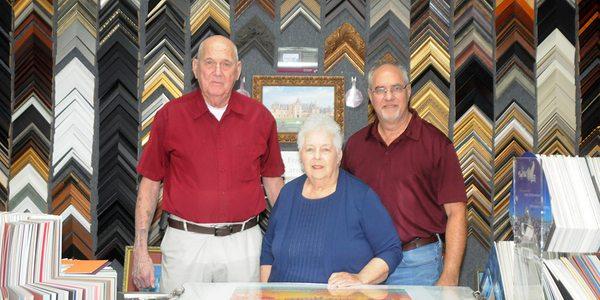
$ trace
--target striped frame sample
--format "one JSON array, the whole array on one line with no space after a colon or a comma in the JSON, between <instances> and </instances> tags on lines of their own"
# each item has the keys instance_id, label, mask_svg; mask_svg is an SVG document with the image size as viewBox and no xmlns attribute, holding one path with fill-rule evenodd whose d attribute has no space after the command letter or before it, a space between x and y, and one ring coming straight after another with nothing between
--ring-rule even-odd
<instances>
[{"instance_id":1,"label":"striped frame sample","mask_svg":"<svg viewBox=\"0 0 600 300\"><path fill-rule=\"evenodd\" d=\"M600 30L600 2L593 0L578 0L579 22L578 32L579 40L579 68L581 95L581 132L580 155L600 156Z\"/></svg>"},{"instance_id":2,"label":"striped frame sample","mask_svg":"<svg viewBox=\"0 0 600 300\"><path fill-rule=\"evenodd\" d=\"M534 75L535 53L534 28L534 9L532 1L522 0L505 0L496 2L495 16L496 40L496 72L494 113L495 117L494 152L493 240L497 241L510 239L512 235L511 225L509 221L508 207L512 182L512 163L515 157L521 156L525 151L533 151L534 141L535 87Z\"/></svg>"},{"instance_id":3,"label":"striped frame sample","mask_svg":"<svg viewBox=\"0 0 600 300\"><path fill-rule=\"evenodd\" d=\"M99 130L98 203L97 208L98 224L96 257L106 259L116 259L123 264L125 246L132 244L134 240L136 195L137 189L137 173L135 169L137 164L139 115L138 110L138 81L139 25L137 0L115 0L101 3L99 15L98 77L99 81L97 110L99 121Z\"/></svg>"},{"instance_id":4,"label":"striped frame sample","mask_svg":"<svg viewBox=\"0 0 600 300\"><path fill-rule=\"evenodd\" d=\"M0 0L0 211L7 211L8 191L8 181L10 164L9 149L9 135L11 111L11 99L12 95L11 86L12 78L10 66L12 21L12 7L8 0Z\"/></svg>"},{"instance_id":5,"label":"striped frame sample","mask_svg":"<svg viewBox=\"0 0 600 300\"><path fill-rule=\"evenodd\" d=\"M156 113L164 104L173 99L180 97L184 88L184 59L186 54L185 37L185 24L190 8L189 0L164 0L162 1L150 1L148 8L148 13L145 19L146 33L146 51L143 59L144 67L144 83L141 104L141 131L139 136L141 148L145 146L148 140L153 119ZM160 233L159 223L162 212L159 201L149 236L149 245L158 245L162 237Z\"/></svg>"},{"instance_id":6,"label":"striped frame sample","mask_svg":"<svg viewBox=\"0 0 600 300\"><path fill-rule=\"evenodd\" d=\"M280 30L283 31L294 20L299 16L303 16L313 27L319 31L321 30L321 23L320 19L321 11L321 4L316 0L283 0L280 6Z\"/></svg>"},{"instance_id":7,"label":"striped frame sample","mask_svg":"<svg viewBox=\"0 0 600 300\"><path fill-rule=\"evenodd\" d=\"M35 1L29 0L20 0L13 3L13 13L14 17L13 28L14 39L13 48L14 74L12 111L11 158L9 185L9 210L17 212L48 212L48 185L49 177L51 125L53 116L52 109L52 66L53 62L52 49L52 31L54 10L52 1L44 0Z\"/></svg>"},{"instance_id":8,"label":"striped frame sample","mask_svg":"<svg viewBox=\"0 0 600 300\"><path fill-rule=\"evenodd\" d=\"M96 76L97 2L88 0L58 0L55 15L57 21L56 34L54 113L54 129L52 159L52 192L51 214L60 215L63 222L63 256L87 259L93 258L93 240L91 230L92 217L91 206L91 182L93 173L92 158L94 127L94 112Z\"/></svg>"},{"instance_id":9,"label":"striped frame sample","mask_svg":"<svg viewBox=\"0 0 600 300\"><path fill-rule=\"evenodd\" d=\"M455 3L454 22L455 59L456 105L456 121L454 125L454 143L464 176L467 195L467 213L469 224L469 234L477 239L486 249L490 249L492 203L493 145L493 32L493 3L489 0L460 0Z\"/></svg>"},{"instance_id":10,"label":"striped frame sample","mask_svg":"<svg viewBox=\"0 0 600 300\"><path fill-rule=\"evenodd\" d=\"M332 20L336 19L342 12L346 11L351 17L355 19L357 23L364 27L366 23L367 7L367 0L325 0L324 17L324 23L325 25L329 24Z\"/></svg>"},{"instance_id":11,"label":"striped frame sample","mask_svg":"<svg viewBox=\"0 0 600 300\"><path fill-rule=\"evenodd\" d=\"M256 3L271 19L274 19L275 13L275 0L239 0L236 5L234 9L234 16L236 21L249 7L252 3Z\"/></svg>"},{"instance_id":12,"label":"striped frame sample","mask_svg":"<svg viewBox=\"0 0 600 300\"><path fill-rule=\"evenodd\" d=\"M410 75L412 91L411 105L421 117L431 123L447 135L449 134L449 112L450 104L449 100L450 86L450 64L451 58L449 53L451 12L449 2L442 0L414 0L411 6L410 47L411 51L410 62Z\"/></svg>"},{"instance_id":13,"label":"striped frame sample","mask_svg":"<svg viewBox=\"0 0 600 300\"><path fill-rule=\"evenodd\" d=\"M536 59L537 114L538 152L544 154L575 155L576 117L575 113L576 103L575 65L575 10L573 0L546 0L537 2L537 23L538 43Z\"/></svg>"},{"instance_id":14,"label":"striped frame sample","mask_svg":"<svg viewBox=\"0 0 600 300\"><path fill-rule=\"evenodd\" d=\"M358 31L349 23L344 22L343 24L334 31L325 39L324 60L324 72L327 73L331 71L334 66L345 58L349 61L360 74L364 76L365 70L366 48L366 44Z\"/></svg>"},{"instance_id":15,"label":"striped frame sample","mask_svg":"<svg viewBox=\"0 0 600 300\"><path fill-rule=\"evenodd\" d=\"M378 63L399 63L403 65L408 69L410 62L409 35L410 35L410 14L411 0L372 0L370 4L369 14L370 18L370 30L367 45L367 68L371 68ZM375 121L376 115L369 101L367 119L369 124Z\"/></svg>"},{"instance_id":16,"label":"striped frame sample","mask_svg":"<svg viewBox=\"0 0 600 300\"><path fill-rule=\"evenodd\" d=\"M230 6L227 0L193 0L191 5L190 20L191 31L192 57L197 53L199 43L207 37L214 35L221 35L229 37L231 33L230 14Z\"/></svg>"}]
</instances>

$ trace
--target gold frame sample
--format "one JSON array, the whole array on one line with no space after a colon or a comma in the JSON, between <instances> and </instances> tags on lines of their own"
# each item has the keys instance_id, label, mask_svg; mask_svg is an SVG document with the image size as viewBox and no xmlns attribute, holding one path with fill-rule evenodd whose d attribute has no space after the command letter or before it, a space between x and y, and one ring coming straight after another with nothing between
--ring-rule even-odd
<instances>
[{"instance_id":1,"label":"gold frame sample","mask_svg":"<svg viewBox=\"0 0 600 300\"><path fill-rule=\"evenodd\" d=\"M130 279L130 274L133 270L133 246L126 246L125 249L124 267L123 274L123 281L122 290L124 293L129 292L134 292L139 290L134 286L131 277ZM148 247L148 251L151 259L154 265L160 265L162 261L162 255L160 247ZM155 272L155 276L157 275Z\"/></svg>"},{"instance_id":2,"label":"gold frame sample","mask_svg":"<svg viewBox=\"0 0 600 300\"><path fill-rule=\"evenodd\" d=\"M344 76L267 76L258 75L253 76L252 93L253 98L263 103L263 88L266 86L276 86L285 87L289 86L312 87L334 87L334 93L333 106L334 110L333 114L334 120L341 126L343 135L344 121ZM297 136L297 132L278 132L278 140L282 143L292 143L296 142Z\"/></svg>"}]
</instances>

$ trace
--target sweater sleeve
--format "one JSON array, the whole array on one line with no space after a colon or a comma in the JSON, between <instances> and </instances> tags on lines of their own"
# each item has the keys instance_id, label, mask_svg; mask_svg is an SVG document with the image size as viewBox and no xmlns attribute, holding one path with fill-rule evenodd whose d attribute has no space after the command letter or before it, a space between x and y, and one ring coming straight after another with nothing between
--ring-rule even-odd
<instances>
[{"instance_id":1,"label":"sweater sleeve","mask_svg":"<svg viewBox=\"0 0 600 300\"><path fill-rule=\"evenodd\" d=\"M390 274L398 265L402 259L402 251L400 239L392 221L387 211L374 191L369 188L365 195L365 199L362 201L361 218L361 225L370 244L375 256L385 261L389 268Z\"/></svg>"},{"instance_id":2,"label":"sweater sleeve","mask_svg":"<svg viewBox=\"0 0 600 300\"><path fill-rule=\"evenodd\" d=\"M286 201L285 198L289 197L289 189L286 185L281 191L273 208L270 215L267 229L265 233L263 238L261 252L260 261L260 265L272 265L274 260L272 249L272 244L274 239L275 231L279 217L281 203Z\"/></svg>"}]
</instances>

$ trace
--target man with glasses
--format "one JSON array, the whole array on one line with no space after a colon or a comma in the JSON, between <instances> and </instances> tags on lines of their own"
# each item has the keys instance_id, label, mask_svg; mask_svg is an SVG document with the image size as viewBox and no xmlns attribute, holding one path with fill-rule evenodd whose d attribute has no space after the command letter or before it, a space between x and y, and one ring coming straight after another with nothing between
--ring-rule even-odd
<instances>
[{"instance_id":1,"label":"man with glasses","mask_svg":"<svg viewBox=\"0 0 600 300\"><path fill-rule=\"evenodd\" d=\"M162 264L160 287L162 292L170 292L186 282L232 282L259 281L259 260L262 238L256 216L266 208L261 180L270 202L274 203L283 184L281 177L284 171L278 140L275 119L261 103L233 91L234 83L240 77L241 66L234 43L223 36L213 36L204 40L199 47L197 57L193 59L193 72L199 83L199 89L167 103L155 115L150 135L137 169L142 178L139 186L135 216L135 231L133 283L140 289L154 286L154 275L152 263L147 250L147 239L152 218L155 213L161 182L164 186L162 208L171 214L166 232L161 244Z\"/></svg>"},{"instance_id":2,"label":"man with glasses","mask_svg":"<svg viewBox=\"0 0 600 300\"><path fill-rule=\"evenodd\" d=\"M368 74L369 97L377 117L376 121L362 129L349 138L344 150L342 166L347 170L370 185L380 197L392 218L403 245L403 260L395 271L391 271L386 284L415 285L457 285L466 242L466 194L461 170L453 144L441 131L420 117L410 106L411 89L406 70L402 65L383 64L373 67Z\"/></svg>"}]
</instances>

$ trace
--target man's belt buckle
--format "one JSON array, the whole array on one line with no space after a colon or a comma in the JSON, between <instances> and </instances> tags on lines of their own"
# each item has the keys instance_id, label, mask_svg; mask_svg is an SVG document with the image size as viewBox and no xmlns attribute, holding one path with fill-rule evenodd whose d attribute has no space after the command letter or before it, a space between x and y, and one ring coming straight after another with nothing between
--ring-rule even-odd
<instances>
[{"instance_id":1,"label":"man's belt buckle","mask_svg":"<svg viewBox=\"0 0 600 300\"><path fill-rule=\"evenodd\" d=\"M228 225L226 226L218 227L214 227L214 236L227 236L233 233L233 227L232 225Z\"/></svg>"}]
</instances>

